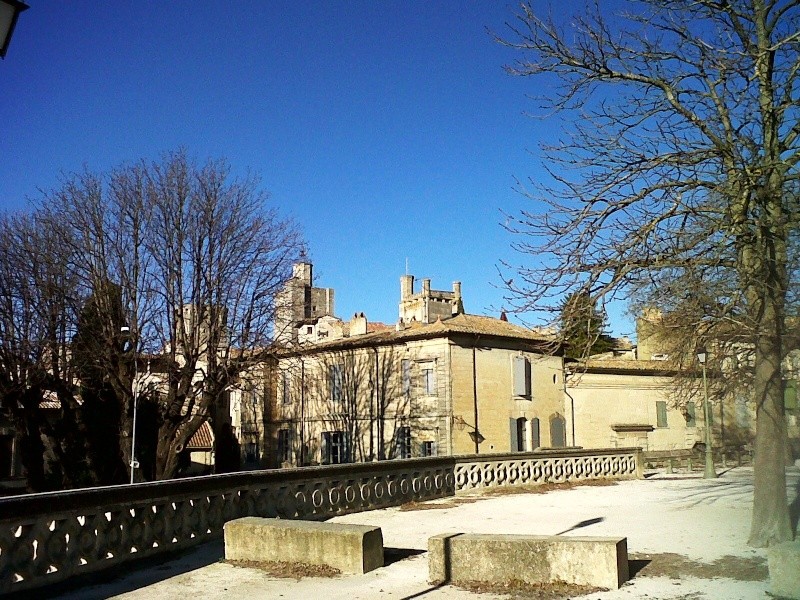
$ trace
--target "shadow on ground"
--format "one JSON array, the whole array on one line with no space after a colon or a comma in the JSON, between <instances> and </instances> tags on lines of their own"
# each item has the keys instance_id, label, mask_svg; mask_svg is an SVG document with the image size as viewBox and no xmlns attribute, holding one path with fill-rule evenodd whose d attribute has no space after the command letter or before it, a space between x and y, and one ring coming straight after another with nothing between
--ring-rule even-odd
<instances>
[{"instance_id":1,"label":"shadow on ground","mask_svg":"<svg viewBox=\"0 0 800 600\"><path fill-rule=\"evenodd\" d=\"M100 600L139 589L191 571L199 569L220 561L224 558L224 544L222 540L215 540L186 550L131 562L96 573L87 574L70 579L67 583L60 583L35 590L15 593L5 597L11 600L53 599L66 600Z\"/></svg>"},{"instance_id":2,"label":"shadow on ground","mask_svg":"<svg viewBox=\"0 0 800 600\"><path fill-rule=\"evenodd\" d=\"M388 566L405 559L422 554L426 551L418 549L400 548L384 547L384 566Z\"/></svg>"}]
</instances>

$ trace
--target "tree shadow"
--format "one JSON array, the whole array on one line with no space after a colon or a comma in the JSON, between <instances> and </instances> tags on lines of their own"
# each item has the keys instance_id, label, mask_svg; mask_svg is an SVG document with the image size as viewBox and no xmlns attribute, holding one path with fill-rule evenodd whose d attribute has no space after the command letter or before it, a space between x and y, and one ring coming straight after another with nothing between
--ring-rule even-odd
<instances>
[{"instance_id":1,"label":"tree shadow","mask_svg":"<svg viewBox=\"0 0 800 600\"><path fill-rule=\"evenodd\" d=\"M100 600L135 591L182 574L202 568L218 562L224 558L224 541L220 539L203 543L191 548L131 561L105 570L76 576L65 582L55 583L39 589L16 592L6 597L10 600L30 600L40 598L70 600Z\"/></svg>"},{"instance_id":2,"label":"tree shadow","mask_svg":"<svg viewBox=\"0 0 800 600\"><path fill-rule=\"evenodd\" d=\"M601 523L606 519L603 517L597 517L595 518L587 519L580 522L554 535L561 535L568 532L578 529L590 526L594 524Z\"/></svg>"}]
</instances>

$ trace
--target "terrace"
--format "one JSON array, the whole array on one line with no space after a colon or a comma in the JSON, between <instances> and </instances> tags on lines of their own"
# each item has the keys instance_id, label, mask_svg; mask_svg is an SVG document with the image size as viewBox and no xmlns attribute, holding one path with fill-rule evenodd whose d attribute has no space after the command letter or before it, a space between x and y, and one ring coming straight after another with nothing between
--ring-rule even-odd
<instances>
[{"instance_id":1,"label":"terrace","mask_svg":"<svg viewBox=\"0 0 800 600\"><path fill-rule=\"evenodd\" d=\"M432 482L430 493L372 510L335 510L309 518L329 518L333 522L378 525L383 531L387 565L364 575L351 576L286 578L277 573L223 563L223 546L217 535L178 554L157 554L144 561L119 565L89 577L39 591L53 598L182 598L196 594L208 598L246 597L325 598L462 598L472 593L447 585L438 587L428 584L427 538L445 532L599 536L627 536L633 579L619 590L589 594L595 600L618 598L762 598L768 589L765 552L747 547L752 496L752 468L742 466L724 471L718 480L706 480L695 474L647 473L647 477L631 479L631 473L608 473L599 482L575 475L577 462L623 466L628 461L612 453L603 457L566 453L550 456L504 456L455 459L453 485L461 490L455 495L444 477L444 493L436 493ZM539 461L548 461L549 481L562 480L533 487L531 479L501 485L488 485L503 469L507 477L512 461L520 474L527 460L529 468ZM445 459L426 459L418 461L394 461L381 465L384 471L402 468L421 476L419 490L424 493L425 469L442 469ZM791 501L797 504L800 468L786 469ZM497 591L474 596L490 599L503 597ZM369 465L347 465L350 470L376 468ZM401 492L402 479L397 479L396 492ZM541 476L546 463L539 462ZM413 482L407 493L414 495Z\"/></svg>"}]
</instances>

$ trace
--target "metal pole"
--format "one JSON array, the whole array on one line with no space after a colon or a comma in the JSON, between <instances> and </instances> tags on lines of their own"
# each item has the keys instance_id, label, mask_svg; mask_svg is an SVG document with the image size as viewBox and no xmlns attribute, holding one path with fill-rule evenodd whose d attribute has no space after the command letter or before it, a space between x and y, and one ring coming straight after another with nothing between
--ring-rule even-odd
<instances>
[{"instance_id":1,"label":"metal pole","mask_svg":"<svg viewBox=\"0 0 800 600\"><path fill-rule=\"evenodd\" d=\"M711 421L711 416L708 395L706 372L706 366L704 361L702 368L704 395L704 411L706 431L705 432L705 465L704 478L716 478L717 476L714 467L712 448Z\"/></svg>"},{"instance_id":2,"label":"metal pole","mask_svg":"<svg viewBox=\"0 0 800 600\"><path fill-rule=\"evenodd\" d=\"M476 346L478 339L476 337L472 350L472 356L473 368L472 372L473 380L473 392L474 414L474 441L475 453L477 456L480 452L480 448L479 446L480 442L478 424L478 420L479 416L478 407L477 380Z\"/></svg>"},{"instance_id":3,"label":"metal pole","mask_svg":"<svg viewBox=\"0 0 800 600\"><path fill-rule=\"evenodd\" d=\"M133 413L132 436L131 448L130 469L130 483L133 484L134 480L135 469L138 468L139 464L135 457L136 441L137 411L138 413L138 366L136 354L136 349L134 346L134 375L132 392L133 390Z\"/></svg>"}]
</instances>

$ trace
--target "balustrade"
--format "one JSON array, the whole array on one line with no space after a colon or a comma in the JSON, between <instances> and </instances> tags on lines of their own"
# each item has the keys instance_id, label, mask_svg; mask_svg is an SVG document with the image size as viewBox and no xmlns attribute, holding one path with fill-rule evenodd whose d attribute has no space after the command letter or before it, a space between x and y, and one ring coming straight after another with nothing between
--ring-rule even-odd
<instances>
[{"instance_id":1,"label":"balustrade","mask_svg":"<svg viewBox=\"0 0 800 600\"><path fill-rule=\"evenodd\" d=\"M451 496L456 492L494 486L528 484L596 478L630 478L642 475L639 449L614 449L412 459L283 470L256 471L131 485L17 496L0 500L0 594L35 588L132 560L184 548L221 536L224 522L244 516L257 516L319 520L338 515Z\"/></svg>"}]
</instances>

